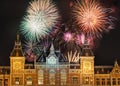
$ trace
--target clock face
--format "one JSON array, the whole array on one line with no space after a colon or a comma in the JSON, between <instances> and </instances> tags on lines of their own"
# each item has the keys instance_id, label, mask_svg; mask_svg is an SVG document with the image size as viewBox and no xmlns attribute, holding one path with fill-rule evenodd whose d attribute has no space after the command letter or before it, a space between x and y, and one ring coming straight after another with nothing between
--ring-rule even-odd
<instances>
[{"instance_id":1,"label":"clock face","mask_svg":"<svg viewBox=\"0 0 120 86\"><path fill-rule=\"evenodd\" d=\"M91 62L86 61L85 63L84 61L83 68L86 69L90 70L91 68Z\"/></svg>"},{"instance_id":2,"label":"clock face","mask_svg":"<svg viewBox=\"0 0 120 86\"><path fill-rule=\"evenodd\" d=\"M48 60L48 63L51 64L56 64L56 60L55 57L51 56Z\"/></svg>"},{"instance_id":3,"label":"clock face","mask_svg":"<svg viewBox=\"0 0 120 86\"><path fill-rule=\"evenodd\" d=\"M13 65L13 69L17 70L20 69L21 69L21 62L14 62Z\"/></svg>"}]
</instances>

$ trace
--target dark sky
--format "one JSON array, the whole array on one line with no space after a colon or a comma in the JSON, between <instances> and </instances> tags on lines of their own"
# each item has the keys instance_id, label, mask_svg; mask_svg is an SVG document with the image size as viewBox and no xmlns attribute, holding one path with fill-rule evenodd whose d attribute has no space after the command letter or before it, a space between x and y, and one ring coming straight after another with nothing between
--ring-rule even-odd
<instances>
[{"instance_id":1,"label":"dark sky","mask_svg":"<svg viewBox=\"0 0 120 86\"><path fill-rule=\"evenodd\" d=\"M9 63L9 57L10 53L12 50L14 45L14 41L16 36L17 31L19 28L19 26L23 16L25 15L25 11L27 7L28 3L31 0L0 0L0 65L8 65ZM95 64L100 65L104 65L102 64L109 65L113 64L115 59L119 59L118 60L120 64L120 0L100 0L102 4L104 4L106 6L114 9L113 16L114 16L118 19L117 20L115 23L115 29L112 30L108 33L103 35L103 37L98 41L100 42L96 44L99 45L95 50ZM69 3L75 0L54 0L57 4L61 14L64 21L64 22L68 21L69 14L70 10Z\"/></svg>"}]
</instances>

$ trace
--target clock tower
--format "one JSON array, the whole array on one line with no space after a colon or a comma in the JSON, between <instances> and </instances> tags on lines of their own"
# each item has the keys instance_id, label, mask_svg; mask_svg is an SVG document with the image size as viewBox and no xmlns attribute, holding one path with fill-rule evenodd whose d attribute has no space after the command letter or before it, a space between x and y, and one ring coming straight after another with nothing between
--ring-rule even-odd
<instances>
[{"instance_id":1,"label":"clock tower","mask_svg":"<svg viewBox=\"0 0 120 86\"><path fill-rule=\"evenodd\" d=\"M80 63L81 73L80 77L81 75L81 81L80 79L81 86L94 86L94 57L93 53L88 44L84 44L80 58Z\"/></svg>"},{"instance_id":2,"label":"clock tower","mask_svg":"<svg viewBox=\"0 0 120 86\"><path fill-rule=\"evenodd\" d=\"M11 86L15 85L20 86L18 85L23 85L24 83L24 70L25 58L23 54L22 49L21 43L19 39L19 35L17 35L17 39L16 39L14 48L10 56L10 69L11 73L10 71L11 84L10 82Z\"/></svg>"}]
</instances>

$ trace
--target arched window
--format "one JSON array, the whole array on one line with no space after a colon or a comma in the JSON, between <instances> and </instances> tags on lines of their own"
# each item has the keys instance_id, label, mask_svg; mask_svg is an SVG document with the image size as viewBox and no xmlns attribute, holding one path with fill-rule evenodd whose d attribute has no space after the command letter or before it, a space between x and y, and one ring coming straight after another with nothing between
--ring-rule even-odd
<instances>
[{"instance_id":1,"label":"arched window","mask_svg":"<svg viewBox=\"0 0 120 86\"><path fill-rule=\"evenodd\" d=\"M78 84L78 77L77 76L73 76L72 79L73 84Z\"/></svg>"},{"instance_id":2,"label":"arched window","mask_svg":"<svg viewBox=\"0 0 120 86\"><path fill-rule=\"evenodd\" d=\"M44 84L43 81L44 79L43 70L39 70L38 73L38 82L39 86L40 84Z\"/></svg>"},{"instance_id":3,"label":"arched window","mask_svg":"<svg viewBox=\"0 0 120 86\"><path fill-rule=\"evenodd\" d=\"M67 75L65 68L64 70L61 70L61 85L66 85Z\"/></svg>"},{"instance_id":4,"label":"arched window","mask_svg":"<svg viewBox=\"0 0 120 86\"><path fill-rule=\"evenodd\" d=\"M15 77L15 84L18 85L20 84L20 80L19 77Z\"/></svg>"},{"instance_id":5,"label":"arched window","mask_svg":"<svg viewBox=\"0 0 120 86\"><path fill-rule=\"evenodd\" d=\"M49 81L50 85L55 85L55 70L51 69L49 72Z\"/></svg>"},{"instance_id":6,"label":"arched window","mask_svg":"<svg viewBox=\"0 0 120 86\"><path fill-rule=\"evenodd\" d=\"M32 77L27 77L26 80L26 84L28 85L32 85Z\"/></svg>"}]
</instances>

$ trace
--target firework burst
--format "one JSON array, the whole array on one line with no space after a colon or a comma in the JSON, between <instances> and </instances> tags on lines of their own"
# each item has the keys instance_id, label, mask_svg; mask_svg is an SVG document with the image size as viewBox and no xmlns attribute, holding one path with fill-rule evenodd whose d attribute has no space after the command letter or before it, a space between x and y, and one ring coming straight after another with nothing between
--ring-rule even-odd
<instances>
[{"instance_id":1,"label":"firework burst","mask_svg":"<svg viewBox=\"0 0 120 86\"><path fill-rule=\"evenodd\" d=\"M67 42L71 42L69 41L73 40L73 37L71 33L70 32L66 32L65 34L64 32L64 36L63 39Z\"/></svg>"},{"instance_id":2,"label":"firework burst","mask_svg":"<svg viewBox=\"0 0 120 86\"><path fill-rule=\"evenodd\" d=\"M33 40L31 41L35 40L39 41L40 38L43 38L50 33L53 29L53 28L57 28L59 20L59 14L57 9L54 3L53 4L51 0L35 0L31 2L27 10L27 15L24 17L22 22L21 25L22 28L20 30L23 35L29 40Z\"/></svg>"},{"instance_id":3,"label":"firework burst","mask_svg":"<svg viewBox=\"0 0 120 86\"><path fill-rule=\"evenodd\" d=\"M76 50L74 53L71 51L67 53L67 56L65 56L65 60L69 62L69 63L73 62L77 63L75 62L79 62L80 55Z\"/></svg>"},{"instance_id":4,"label":"firework burst","mask_svg":"<svg viewBox=\"0 0 120 86\"><path fill-rule=\"evenodd\" d=\"M77 1L79 2L74 6L73 14L75 19L75 22L77 22L77 24L80 28L82 32L83 32L89 36L93 36L100 37L103 32L107 32L111 29L109 28L108 27L112 25L113 28L113 22L114 18L110 16L109 15L109 10L100 5L101 4L93 0L82 0L81 2Z\"/></svg>"},{"instance_id":5,"label":"firework burst","mask_svg":"<svg viewBox=\"0 0 120 86\"><path fill-rule=\"evenodd\" d=\"M26 41L23 43L23 48L26 58L29 61L29 60L32 61L32 59L34 58L34 59L36 58L37 59L41 54L43 50L43 48L42 45L40 45L38 42L31 42L31 41ZM34 58L34 57L36 57ZM31 58L33 58L31 59ZM30 59L29 59L30 58ZM34 60L33 61L34 61Z\"/></svg>"}]
</instances>

